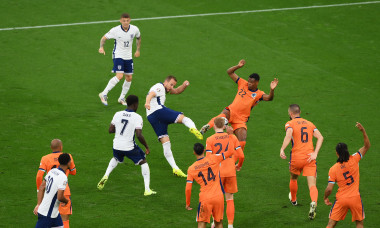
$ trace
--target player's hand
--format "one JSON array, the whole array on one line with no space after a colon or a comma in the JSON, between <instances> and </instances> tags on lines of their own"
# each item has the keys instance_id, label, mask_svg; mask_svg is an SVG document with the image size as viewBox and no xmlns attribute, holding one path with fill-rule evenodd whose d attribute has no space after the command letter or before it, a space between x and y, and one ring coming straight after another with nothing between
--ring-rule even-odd
<instances>
[{"instance_id":1,"label":"player's hand","mask_svg":"<svg viewBox=\"0 0 380 228\"><path fill-rule=\"evenodd\" d=\"M226 132L230 135L234 133L233 130L234 129L230 126L226 126Z\"/></svg>"},{"instance_id":2,"label":"player's hand","mask_svg":"<svg viewBox=\"0 0 380 228\"><path fill-rule=\"evenodd\" d=\"M105 52L103 47L100 47L98 51L100 54L104 54L105 56Z\"/></svg>"},{"instance_id":3,"label":"player's hand","mask_svg":"<svg viewBox=\"0 0 380 228\"><path fill-rule=\"evenodd\" d=\"M145 153L146 155L150 154L150 152L149 148L146 148Z\"/></svg>"},{"instance_id":4,"label":"player's hand","mask_svg":"<svg viewBox=\"0 0 380 228\"><path fill-rule=\"evenodd\" d=\"M182 85L186 87L189 86L189 81L185 80L187 81L184 81Z\"/></svg>"},{"instance_id":5,"label":"player's hand","mask_svg":"<svg viewBox=\"0 0 380 228\"><path fill-rule=\"evenodd\" d=\"M236 171L240 171L241 169L242 168L237 165L239 164L236 164L235 167L236 167Z\"/></svg>"},{"instance_id":6,"label":"player's hand","mask_svg":"<svg viewBox=\"0 0 380 228\"><path fill-rule=\"evenodd\" d=\"M150 104L145 104L145 108L149 110L150 110Z\"/></svg>"},{"instance_id":7,"label":"player's hand","mask_svg":"<svg viewBox=\"0 0 380 228\"><path fill-rule=\"evenodd\" d=\"M243 59L239 61L238 66L240 68L244 66L246 62L245 61L244 59Z\"/></svg>"},{"instance_id":8,"label":"player's hand","mask_svg":"<svg viewBox=\"0 0 380 228\"><path fill-rule=\"evenodd\" d=\"M324 201L327 206L331 206L332 204L327 197L325 200L324 198Z\"/></svg>"},{"instance_id":9,"label":"player's hand","mask_svg":"<svg viewBox=\"0 0 380 228\"><path fill-rule=\"evenodd\" d=\"M313 161L314 160L316 160L317 156L318 155L314 152L307 155L311 155L310 156L308 159L308 161L309 163Z\"/></svg>"},{"instance_id":10,"label":"player's hand","mask_svg":"<svg viewBox=\"0 0 380 228\"><path fill-rule=\"evenodd\" d=\"M38 204L37 204L34 209L33 212L36 216L38 213L38 209L40 205Z\"/></svg>"},{"instance_id":11,"label":"player's hand","mask_svg":"<svg viewBox=\"0 0 380 228\"><path fill-rule=\"evenodd\" d=\"M189 206L186 206L187 211L188 210L192 210L193 209Z\"/></svg>"},{"instance_id":12,"label":"player's hand","mask_svg":"<svg viewBox=\"0 0 380 228\"><path fill-rule=\"evenodd\" d=\"M271 82L270 87L273 91L274 90L278 84L278 79L277 78L273 78L275 79Z\"/></svg>"},{"instance_id":13,"label":"player's hand","mask_svg":"<svg viewBox=\"0 0 380 228\"><path fill-rule=\"evenodd\" d=\"M362 123L356 122L356 127L361 131L365 130L364 127L360 124Z\"/></svg>"},{"instance_id":14,"label":"player's hand","mask_svg":"<svg viewBox=\"0 0 380 228\"><path fill-rule=\"evenodd\" d=\"M136 51L134 55L136 58L140 56L140 51Z\"/></svg>"},{"instance_id":15,"label":"player's hand","mask_svg":"<svg viewBox=\"0 0 380 228\"><path fill-rule=\"evenodd\" d=\"M280 156L282 159L286 159L287 158L284 151L282 150L280 150Z\"/></svg>"}]
</instances>

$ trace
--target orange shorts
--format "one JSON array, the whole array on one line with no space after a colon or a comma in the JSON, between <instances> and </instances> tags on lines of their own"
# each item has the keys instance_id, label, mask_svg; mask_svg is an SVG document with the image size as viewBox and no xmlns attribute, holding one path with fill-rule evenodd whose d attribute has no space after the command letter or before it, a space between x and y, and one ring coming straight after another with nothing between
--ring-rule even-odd
<instances>
[{"instance_id":1,"label":"orange shorts","mask_svg":"<svg viewBox=\"0 0 380 228\"><path fill-rule=\"evenodd\" d=\"M218 222L222 221L224 214L224 197L225 196L221 195L200 202L198 207L197 218L197 222L205 222L210 223L210 216L212 215L215 221Z\"/></svg>"},{"instance_id":2,"label":"orange shorts","mask_svg":"<svg viewBox=\"0 0 380 228\"><path fill-rule=\"evenodd\" d=\"M352 215L352 221L362 221L365 217L364 208L362 202L360 194L359 196L350 197L344 198L340 198L334 202L329 215L329 218L336 221L344 220L347 214L348 210L350 210Z\"/></svg>"},{"instance_id":3,"label":"orange shorts","mask_svg":"<svg viewBox=\"0 0 380 228\"><path fill-rule=\"evenodd\" d=\"M234 193L238 192L237 181L236 176L232 176L230 177L221 177L221 181L225 192L230 193Z\"/></svg>"},{"instance_id":4,"label":"orange shorts","mask_svg":"<svg viewBox=\"0 0 380 228\"><path fill-rule=\"evenodd\" d=\"M289 169L291 173L298 175L300 175L301 171L303 174L303 176L317 176L317 169L316 162L315 160L309 163L307 160L292 160L289 165Z\"/></svg>"},{"instance_id":5,"label":"orange shorts","mask_svg":"<svg viewBox=\"0 0 380 228\"><path fill-rule=\"evenodd\" d=\"M247 129L246 123L247 121L247 119L243 119L241 114L237 112L235 112L228 107L225 108L225 109L230 111L230 115L229 122L235 132L236 129L243 128Z\"/></svg>"},{"instance_id":6,"label":"orange shorts","mask_svg":"<svg viewBox=\"0 0 380 228\"><path fill-rule=\"evenodd\" d=\"M65 215L71 215L72 213L72 209L71 196L69 196L65 195L66 198L70 200L69 201L65 206L61 206L64 204L60 203L59 208L59 213Z\"/></svg>"}]
</instances>

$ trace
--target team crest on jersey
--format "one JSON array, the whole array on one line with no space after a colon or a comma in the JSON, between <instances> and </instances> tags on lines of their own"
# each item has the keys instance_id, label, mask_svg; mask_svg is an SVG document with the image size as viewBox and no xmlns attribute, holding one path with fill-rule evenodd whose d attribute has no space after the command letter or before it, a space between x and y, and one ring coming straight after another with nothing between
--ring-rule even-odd
<instances>
[{"instance_id":1,"label":"team crest on jersey","mask_svg":"<svg viewBox=\"0 0 380 228\"><path fill-rule=\"evenodd\" d=\"M157 88L157 92L160 92L161 91L160 88Z\"/></svg>"},{"instance_id":2,"label":"team crest on jersey","mask_svg":"<svg viewBox=\"0 0 380 228\"><path fill-rule=\"evenodd\" d=\"M251 96L253 97L251 98L255 98L257 94L255 93L254 92Z\"/></svg>"},{"instance_id":3,"label":"team crest on jersey","mask_svg":"<svg viewBox=\"0 0 380 228\"><path fill-rule=\"evenodd\" d=\"M132 34L130 36L132 40L134 37L134 35Z\"/></svg>"},{"instance_id":4,"label":"team crest on jersey","mask_svg":"<svg viewBox=\"0 0 380 228\"><path fill-rule=\"evenodd\" d=\"M120 65L118 65L118 70L121 70L122 66Z\"/></svg>"}]
</instances>

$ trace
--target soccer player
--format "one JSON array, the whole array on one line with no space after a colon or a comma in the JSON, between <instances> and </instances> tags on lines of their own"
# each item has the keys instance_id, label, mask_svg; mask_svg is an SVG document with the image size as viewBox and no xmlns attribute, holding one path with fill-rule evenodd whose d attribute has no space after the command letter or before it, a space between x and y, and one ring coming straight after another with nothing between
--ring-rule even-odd
<instances>
[{"instance_id":1,"label":"soccer player","mask_svg":"<svg viewBox=\"0 0 380 228\"><path fill-rule=\"evenodd\" d=\"M34 214L39 216L35 228L59 227L63 228L63 223L58 209L60 204L67 204L71 201L67 198L66 198L64 193L66 188L68 179L67 180L66 171L69 170L71 160L71 156L66 153L61 153L58 158L59 166L50 170L40 185L39 190L37 197L37 204L34 209Z\"/></svg>"},{"instance_id":2,"label":"soccer player","mask_svg":"<svg viewBox=\"0 0 380 228\"><path fill-rule=\"evenodd\" d=\"M236 70L242 68L245 64L245 60L240 60L238 65L232 67L227 70L228 75L234 82L238 84L238 91L233 102L227 107L216 117L224 117L228 119L232 126L235 134L239 140L242 150L244 151L247 135L247 128L246 124L250 116L252 108L258 104L261 100L268 101L272 101L274 97L274 90L278 83L278 79L276 78L271 82L270 87L270 91L269 95L258 89L258 85L260 80L260 76L256 73L250 74L248 81L241 78L235 73ZM203 126L200 131L203 134L209 129L213 127L215 117L209 121L209 123Z\"/></svg>"},{"instance_id":3,"label":"soccer player","mask_svg":"<svg viewBox=\"0 0 380 228\"><path fill-rule=\"evenodd\" d=\"M120 21L121 25L114 27L107 33L101 38L100 43L99 53L105 55L104 46L106 40L111 39L115 39L114 47L112 55L114 65L112 71L117 75L110 79L106 87L103 92L99 93L99 97L104 105L108 105L107 98L108 100L107 94L123 77L125 74L125 80L122 87L122 91L118 101L120 103L123 105L127 105L125 101L125 97L131 85L133 72L132 46L134 38L136 38L136 43L137 49L134 55L136 58L140 56L141 38L140 32L138 28L130 23L131 19L129 14L123 13L121 16Z\"/></svg>"},{"instance_id":4,"label":"soccer player","mask_svg":"<svg viewBox=\"0 0 380 228\"><path fill-rule=\"evenodd\" d=\"M36 178L37 193L39 193L40 186L43 181L43 177L45 173L49 173L51 169L59 167L60 164L58 160L59 156L64 153L62 153L63 147L61 139L53 139L51 142L51 147L52 153L49 154L42 157L39 168ZM64 191L64 196L68 199L68 203L59 205L59 212L61 216L64 226L64 228L69 228L69 218L72 213L71 194L70 188L68 184ZM73 158L69 153L70 159L70 163L69 167L65 172L67 177L70 173L72 175L76 175L76 169Z\"/></svg>"},{"instance_id":5,"label":"soccer player","mask_svg":"<svg viewBox=\"0 0 380 228\"><path fill-rule=\"evenodd\" d=\"M290 187L289 199L293 206L297 206L297 192L298 188L297 179L301 172L306 176L310 193L311 200L309 214L309 219L313 220L316 215L316 211L318 195L318 191L316 185L317 168L316 167L316 159L319 151L322 145L323 139L322 135L312 122L306 120L300 117L301 112L299 104L291 104L287 110L291 120L286 123L285 126L286 135L283 142L280 152L280 157L283 159L287 159L284 151L290 142L292 140L292 149L290 153L290 163L289 161L290 178L289 189ZM317 140L315 150L313 144L313 135Z\"/></svg>"},{"instance_id":6,"label":"soccer player","mask_svg":"<svg viewBox=\"0 0 380 228\"><path fill-rule=\"evenodd\" d=\"M223 227L222 223L224 212L224 196L223 198L224 191L220 181L219 173L220 167L220 163L227 158L231 156L234 152L233 150L223 151L218 154L213 154L206 157L204 155L204 146L197 142L194 146L194 153L197 159L188 169L187 174L187 181L185 193L186 195L186 210L193 210L190 206L192 185L194 179L201 187L199 195L199 203L197 215L198 228L205 228L207 223L210 223L210 217L212 214L217 228Z\"/></svg>"},{"instance_id":7,"label":"soccer player","mask_svg":"<svg viewBox=\"0 0 380 228\"><path fill-rule=\"evenodd\" d=\"M235 210L233 194L238 192L236 174L236 169L240 169L243 163L244 157L241 147L238 140L235 135L225 133L224 130L226 128L225 123L225 118L219 117L214 119L214 124L215 134L207 138L206 145L206 156L213 154L220 154L220 152L224 152L230 150L234 152L232 156L228 157L223 161L221 163L220 171L220 175L221 181L225 191L226 201L227 204L226 211L228 222L228 228L233 228L233 225ZM235 170L235 161L239 158L239 163Z\"/></svg>"},{"instance_id":8,"label":"soccer player","mask_svg":"<svg viewBox=\"0 0 380 228\"><path fill-rule=\"evenodd\" d=\"M140 115L136 113L139 104L137 95L129 95L127 98L127 102L128 106L126 110L117 112L112 119L109 129L109 133L116 133L113 142L113 157L110 161L104 176L100 181L97 186L99 190L102 190L110 174L116 166L124 161L124 157L127 157L135 163L135 165L140 165L145 187L144 197L157 193L150 189L150 170L144 154L150 154L149 148L142 133L143 121ZM134 142L135 134L140 142L145 146L145 152Z\"/></svg>"},{"instance_id":9,"label":"soccer player","mask_svg":"<svg viewBox=\"0 0 380 228\"><path fill-rule=\"evenodd\" d=\"M349 209L352 215L352 221L356 221L356 228L363 228L363 221L365 217L364 210L359 189L359 162L364 156L370 148L370 142L368 137L364 128L360 123L356 123L356 127L362 132L364 140L364 146L359 149L358 152L350 156L347 145L344 143L338 143L336 147L336 153L338 157L337 163L330 168L328 184L325 191L324 198L325 205L332 206L329 216L329 220L327 228L333 228L340 220L344 220ZM334 204L331 203L328 198L332 191L335 183L337 183L339 187Z\"/></svg>"},{"instance_id":10,"label":"soccer player","mask_svg":"<svg viewBox=\"0 0 380 228\"><path fill-rule=\"evenodd\" d=\"M203 138L202 134L197 130L195 125L193 121L188 117L184 116L182 112L175 111L168 108L164 106L166 98L166 93L175 94L181 94L186 88L189 84L189 81L184 81L183 84L175 88L177 81L176 77L171 75L167 77L163 83L158 83L151 87L147 96L145 106L147 114L147 118L154 130L157 136L159 141L162 143L164 155L173 170L173 174L180 177L186 177L186 173L185 175L180 168L176 165L171 148L171 144L168 133L167 129L169 124L177 123L181 123L188 127L190 132L195 135L198 139L202 140Z\"/></svg>"}]
</instances>

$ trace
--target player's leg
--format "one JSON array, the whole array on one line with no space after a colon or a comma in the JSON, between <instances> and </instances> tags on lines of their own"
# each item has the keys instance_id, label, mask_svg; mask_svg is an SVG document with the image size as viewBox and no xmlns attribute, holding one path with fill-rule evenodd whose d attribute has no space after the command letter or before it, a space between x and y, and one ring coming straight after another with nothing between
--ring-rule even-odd
<instances>
[{"instance_id":1,"label":"player's leg","mask_svg":"<svg viewBox=\"0 0 380 228\"><path fill-rule=\"evenodd\" d=\"M234 201L233 197L233 193L227 193L226 191L225 195L226 201L226 211L228 223L228 228L232 228L233 226L235 211Z\"/></svg>"},{"instance_id":2,"label":"player's leg","mask_svg":"<svg viewBox=\"0 0 380 228\"><path fill-rule=\"evenodd\" d=\"M352 217L352 221L355 221L356 223L356 227L363 227L363 222L365 218L364 207L362 203L362 200L360 194L359 196L351 197L349 198L348 202L348 206L351 212Z\"/></svg>"},{"instance_id":3,"label":"player's leg","mask_svg":"<svg viewBox=\"0 0 380 228\"><path fill-rule=\"evenodd\" d=\"M297 197L298 185L297 181L299 174L293 173L291 171L290 176L290 180L289 187L290 191L289 198L292 204L292 205L296 206L297 204Z\"/></svg>"},{"instance_id":4,"label":"player's leg","mask_svg":"<svg viewBox=\"0 0 380 228\"><path fill-rule=\"evenodd\" d=\"M101 101L104 105L108 105L108 101L107 103L108 98L107 95L109 91L113 89L118 82L123 78L123 73L121 72L117 73L116 74L116 75L110 79L107 85L104 90L100 93L99 92L99 96L101 100Z\"/></svg>"},{"instance_id":5,"label":"player's leg","mask_svg":"<svg viewBox=\"0 0 380 228\"><path fill-rule=\"evenodd\" d=\"M159 139L162 144L163 148L164 155L169 164L172 168L173 170L173 174L182 177L187 177L187 175L182 172L177 165L174 159L173 153L171 149L171 143L169 139L169 136L165 136Z\"/></svg>"},{"instance_id":6,"label":"player's leg","mask_svg":"<svg viewBox=\"0 0 380 228\"><path fill-rule=\"evenodd\" d=\"M240 123L238 124L232 124L232 126L234 129L234 133L238 139L242 150L244 153L245 145L246 145L247 131L246 124L244 123Z\"/></svg>"},{"instance_id":7,"label":"player's leg","mask_svg":"<svg viewBox=\"0 0 380 228\"><path fill-rule=\"evenodd\" d=\"M115 169L118 164L118 163L122 163L124 159L124 155L123 151L121 151L113 149L113 154L114 156L110 161L104 176L102 178L99 182L97 186L99 190L102 190L104 187L105 183L106 183L111 172Z\"/></svg>"},{"instance_id":8,"label":"player's leg","mask_svg":"<svg viewBox=\"0 0 380 228\"><path fill-rule=\"evenodd\" d=\"M62 214L60 211L60 213L62 220L64 228L68 228L70 227L69 224L69 219L70 215L68 214Z\"/></svg>"},{"instance_id":9,"label":"player's leg","mask_svg":"<svg viewBox=\"0 0 380 228\"><path fill-rule=\"evenodd\" d=\"M127 103L125 101L125 97L129 90L131 85L133 72L133 61L132 59L130 60L124 60L125 78L125 80L123 84L121 94L118 100L118 102L122 104L123 105L127 105Z\"/></svg>"},{"instance_id":10,"label":"player's leg","mask_svg":"<svg viewBox=\"0 0 380 228\"><path fill-rule=\"evenodd\" d=\"M206 228L207 223L205 222L198 222L198 228Z\"/></svg>"},{"instance_id":11,"label":"player's leg","mask_svg":"<svg viewBox=\"0 0 380 228\"><path fill-rule=\"evenodd\" d=\"M195 135L198 139L202 140L203 139L203 135L197 130L195 124L191 119L187 117L182 114L180 114L177 118L176 124L177 123L181 123L188 127L190 132Z\"/></svg>"},{"instance_id":12,"label":"player's leg","mask_svg":"<svg viewBox=\"0 0 380 228\"><path fill-rule=\"evenodd\" d=\"M316 215L316 211L318 196L318 190L316 186L316 173L317 175L316 166L316 161L309 162L305 161L306 163L303 168L303 175L306 176L308 184L311 201L310 205L309 218L310 220L314 219Z\"/></svg>"},{"instance_id":13,"label":"player's leg","mask_svg":"<svg viewBox=\"0 0 380 228\"><path fill-rule=\"evenodd\" d=\"M307 180L310 193L311 202L313 202L317 203L318 197L318 190L316 186L316 177L314 176L307 176Z\"/></svg>"},{"instance_id":14,"label":"player's leg","mask_svg":"<svg viewBox=\"0 0 380 228\"><path fill-rule=\"evenodd\" d=\"M213 128L214 124L214 122L215 118L222 117L228 118L226 119L229 120L230 118L230 112L226 107L222 112L222 113L214 117L205 125L200 129L201 134L205 134L210 128Z\"/></svg>"},{"instance_id":15,"label":"player's leg","mask_svg":"<svg viewBox=\"0 0 380 228\"><path fill-rule=\"evenodd\" d=\"M328 224L326 228L334 228L338 222L334 220L330 219L329 220Z\"/></svg>"},{"instance_id":16,"label":"player's leg","mask_svg":"<svg viewBox=\"0 0 380 228\"><path fill-rule=\"evenodd\" d=\"M356 221L356 228L363 228L364 226L363 220L361 221Z\"/></svg>"}]
</instances>

